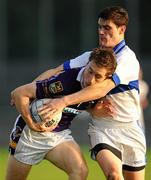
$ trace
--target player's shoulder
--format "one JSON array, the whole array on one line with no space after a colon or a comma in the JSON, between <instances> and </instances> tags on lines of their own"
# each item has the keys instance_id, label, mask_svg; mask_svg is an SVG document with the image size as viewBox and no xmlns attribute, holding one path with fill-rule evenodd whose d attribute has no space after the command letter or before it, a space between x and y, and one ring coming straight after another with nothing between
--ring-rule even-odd
<instances>
[{"instance_id":1,"label":"player's shoulder","mask_svg":"<svg viewBox=\"0 0 151 180\"><path fill-rule=\"evenodd\" d=\"M88 56L93 52L91 51L87 51L82 54L84 55L88 55Z\"/></svg>"},{"instance_id":2,"label":"player's shoulder","mask_svg":"<svg viewBox=\"0 0 151 180\"><path fill-rule=\"evenodd\" d=\"M82 68L83 67L76 67L78 68L67 69L63 71L65 72L61 73L63 74L59 76L61 76L65 79L69 79L67 80L72 79L76 79L79 73Z\"/></svg>"},{"instance_id":3,"label":"player's shoulder","mask_svg":"<svg viewBox=\"0 0 151 180\"><path fill-rule=\"evenodd\" d=\"M126 60L127 64L129 62L133 63L131 62L135 62L138 63L138 61L135 53L130 47L126 45L121 52L116 55L117 57L117 61L124 61L125 62Z\"/></svg>"},{"instance_id":4,"label":"player's shoulder","mask_svg":"<svg viewBox=\"0 0 151 180\"><path fill-rule=\"evenodd\" d=\"M72 59L65 61L63 67L64 65L64 69L70 69L79 67L83 67L84 66L88 63L91 52L92 51L87 51L78 56L73 59Z\"/></svg>"},{"instance_id":5,"label":"player's shoulder","mask_svg":"<svg viewBox=\"0 0 151 180\"><path fill-rule=\"evenodd\" d=\"M78 56L76 57L79 58L89 58L90 55L92 51L86 51L84 52Z\"/></svg>"}]
</instances>

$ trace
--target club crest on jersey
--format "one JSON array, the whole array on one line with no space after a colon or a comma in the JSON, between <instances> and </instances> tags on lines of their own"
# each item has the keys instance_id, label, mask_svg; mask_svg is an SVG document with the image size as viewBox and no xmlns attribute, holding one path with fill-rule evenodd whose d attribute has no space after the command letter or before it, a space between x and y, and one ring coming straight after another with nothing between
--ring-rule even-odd
<instances>
[{"instance_id":1,"label":"club crest on jersey","mask_svg":"<svg viewBox=\"0 0 151 180\"><path fill-rule=\"evenodd\" d=\"M59 92L63 91L63 87L60 81L56 81L58 82L55 82L49 85L49 91L54 94Z\"/></svg>"}]
</instances>

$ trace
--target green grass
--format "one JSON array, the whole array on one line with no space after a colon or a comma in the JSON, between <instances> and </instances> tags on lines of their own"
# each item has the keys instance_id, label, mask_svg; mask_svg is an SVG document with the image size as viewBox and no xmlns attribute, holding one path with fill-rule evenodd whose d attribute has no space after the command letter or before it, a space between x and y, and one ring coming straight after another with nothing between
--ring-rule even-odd
<instances>
[{"instance_id":1,"label":"green grass","mask_svg":"<svg viewBox=\"0 0 151 180\"><path fill-rule=\"evenodd\" d=\"M46 161L44 161L38 165L33 166L33 167L28 177L28 180L67 180L67 175L61 170L53 166L53 165ZM96 162L90 159L89 155L88 148L84 147L85 148L82 148L84 155L88 164L89 170L89 174L87 180L105 180L105 178L102 172ZM7 154L7 149L4 148L0 150L0 180L4 180L6 170L7 158L8 152ZM151 178L151 148L149 151L148 149L147 156L148 162L146 168L146 176L145 180L150 180Z\"/></svg>"}]
</instances>

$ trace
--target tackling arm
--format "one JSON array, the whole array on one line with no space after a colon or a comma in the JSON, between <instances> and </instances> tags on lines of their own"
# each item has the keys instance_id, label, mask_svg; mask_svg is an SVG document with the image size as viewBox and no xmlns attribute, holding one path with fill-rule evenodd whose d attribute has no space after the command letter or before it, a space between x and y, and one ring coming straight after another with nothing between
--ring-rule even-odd
<instances>
[{"instance_id":1,"label":"tackling arm","mask_svg":"<svg viewBox=\"0 0 151 180\"><path fill-rule=\"evenodd\" d=\"M74 104L76 104L89 101L91 100L95 100L103 97L112 89L115 87L115 83L110 79L107 79L100 84L98 84L86 87L79 91L73 94L69 95L63 97L66 107L67 106Z\"/></svg>"},{"instance_id":2,"label":"tackling arm","mask_svg":"<svg viewBox=\"0 0 151 180\"><path fill-rule=\"evenodd\" d=\"M98 99L105 96L109 91L115 87L115 83L111 80L113 79L106 79L106 80L99 84L91 86L89 86L77 92L60 98L54 99L51 100L43 109L43 113L45 113L45 109L49 108L48 109L53 112L58 113L63 110L66 106L69 106L74 104L78 104L84 102L86 102L92 100Z\"/></svg>"}]
</instances>

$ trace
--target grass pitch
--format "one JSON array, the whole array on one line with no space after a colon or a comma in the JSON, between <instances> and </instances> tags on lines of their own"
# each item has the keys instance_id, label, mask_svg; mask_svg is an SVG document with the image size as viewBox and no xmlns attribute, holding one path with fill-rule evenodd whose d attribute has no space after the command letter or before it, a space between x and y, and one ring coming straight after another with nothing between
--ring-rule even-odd
<instances>
[{"instance_id":1,"label":"grass pitch","mask_svg":"<svg viewBox=\"0 0 151 180\"><path fill-rule=\"evenodd\" d=\"M67 180L67 175L61 170L55 167L55 166L44 160L43 162L37 165L33 166L31 171L28 177L28 180ZM105 180L105 178L101 170L96 162L90 159L90 154L87 147L83 147L82 149L88 165L89 170L89 174L87 180ZM6 148L1 148L0 153L0 180L4 180L5 179L5 175L6 169L7 159L8 153ZM150 180L151 178L151 148L149 151L148 149L147 156L148 162L146 168L146 176L145 180Z\"/></svg>"}]
</instances>

